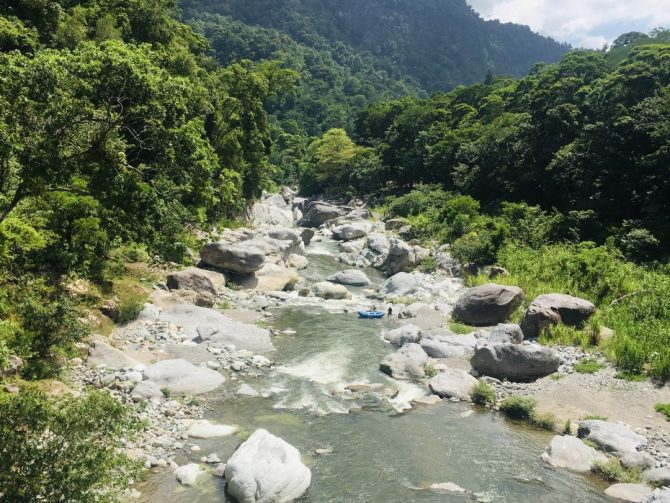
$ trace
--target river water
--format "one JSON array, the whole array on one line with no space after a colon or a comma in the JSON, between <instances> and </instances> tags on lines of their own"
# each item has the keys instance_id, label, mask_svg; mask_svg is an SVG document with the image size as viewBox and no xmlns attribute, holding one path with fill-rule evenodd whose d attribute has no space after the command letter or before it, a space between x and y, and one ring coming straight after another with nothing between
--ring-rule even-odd
<instances>
[{"instance_id":1,"label":"river water","mask_svg":"<svg viewBox=\"0 0 670 503\"><path fill-rule=\"evenodd\" d=\"M244 380L267 398L241 398L232 394L242 381L226 383L226 395L215 391L207 417L221 423L241 425L248 433L262 427L283 438L300 450L313 475L311 488L302 501L313 503L352 503L461 502L471 500L487 502L532 503L594 502L609 501L602 493L603 485L594 479L551 468L539 459L552 435L507 422L498 414L480 410L468 404L443 403L436 405L417 406L410 411L400 412L412 397L425 393L422 387L392 380L378 371L379 361L393 349L381 339L380 334L389 320L360 320L340 301L319 302L305 299L303 304L293 304L274 311L271 325L285 332L273 340L278 351L271 357L281 364L267 376ZM153 502L200 503L230 502L224 491L224 481L204 474L193 488L179 486L170 472L165 470L153 475L140 487L144 500ZM347 267L324 254L334 245L327 242L312 244L309 267L302 275L311 283ZM197 442L202 452L176 455L178 464L196 461L202 456L215 452L225 461L242 441L235 437ZM379 383L399 390L399 396L389 401L380 393L351 394L344 390L345 383ZM468 490L468 497L424 491L428 484L452 482ZM376 284L383 279L378 272L366 270ZM332 450L330 454L319 456L313 453L319 449ZM362 289L351 289L364 302Z\"/></svg>"}]
</instances>

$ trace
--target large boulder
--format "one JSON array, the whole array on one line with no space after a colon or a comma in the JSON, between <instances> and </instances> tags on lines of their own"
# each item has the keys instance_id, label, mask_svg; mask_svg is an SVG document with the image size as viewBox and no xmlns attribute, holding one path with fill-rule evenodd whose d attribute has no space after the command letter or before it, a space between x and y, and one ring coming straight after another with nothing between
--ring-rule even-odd
<instances>
[{"instance_id":1,"label":"large boulder","mask_svg":"<svg viewBox=\"0 0 670 503\"><path fill-rule=\"evenodd\" d=\"M292 226L294 221L292 208L288 206L279 194L276 194L263 201L259 201L252 205L247 211L246 220L255 227L261 227L271 225Z\"/></svg>"},{"instance_id":2,"label":"large boulder","mask_svg":"<svg viewBox=\"0 0 670 503\"><path fill-rule=\"evenodd\" d=\"M255 272L261 269L265 263L266 259L265 253L261 248L254 246L248 242L236 243L230 243L218 242L208 244L203 247L200 254L203 263L209 266L237 273L248 274Z\"/></svg>"},{"instance_id":3,"label":"large boulder","mask_svg":"<svg viewBox=\"0 0 670 503\"><path fill-rule=\"evenodd\" d=\"M650 487L644 484L624 483L618 483L612 485L605 490L606 495L619 501L634 503L640 503L649 497L653 491Z\"/></svg>"},{"instance_id":4,"label":"large boulder","mask_svg":"<svg viewBox=\"0 0 670 503\"><path fill-rule=\"evenodd\" d=\"M203 439L208 439L226 437L232 435L240 429L236 426L219 424L213 423L208 420L187 420L182 422L187 429L186 433L190 438Z\"/></svg>"},{"instance_id":5,"label":"large boulder","mask_svg":"<svg viewBox=\"0 0 670 503\"><path fill-rule=\"evenodd\" d=\"M522 320L521 325L525 338L536 338L545 330L560 323L579 327L595 313L596 307L588 300L561 294L548 294L537 297L527 309Z\"/></svg>"},{"instance_id":6,"label":"large boulder","mask_svg":"<svg viewBox=\"0 0 670 503\"><path fill-rule=\"evenodd\" d=\"M471 392L478 382L471 374L459 369L446 369L429 380L428 385L432 393L442 398L456 398L460 400L467 401L471 401Z\"/></svg>"},{"instance_id":7,"label":"large boulder","mask_svg":"<svg viewBox=\"0 0 670 503\"><path fill-rule=\"evenodd\" d=\"M410 225L409 219L401 218L393 218L385 221L385 230L390 231L397 231L406 226Z\"/></svg>"},{"instance_id":8,"label":"large boulder","mask_svg":"<svg viewBox=\"0 0 670 503\"><path fill-rule=\"evenodd\" d=\"M337 226L332 229L333 237L336 239L343 241L349 241L365 237L369 232L371 227L368 222L353 222Z\"/></svg>"},{"instance_id":9,"label":"large boulder","mask_svg":"<svg viewBox=\"0 0 670 503\"><path fill-rule=\"evenodd\" d=\"M515 324L499 324L493 330L488 338L488 342L493 343L505 343L520 344L524 338L523 333L519 325Z\"/></svg>"},{"instance_id":10,"label":"large boulder","mask_svg":"<svg viewBox=\"0 0 670 503\"><path fill-rule=\"evenodd\" d=\"M473 353L478 341L472 333L465 335L429 335L422 338L420 342L421 346L428 355L433 358L460 358L465 357Z\"/></svg>"},{"instance_id":11,"label":"large boulder","mask_svg":"<svg viewBox=\"0 0 670 503\"><path fill-rule=\"evenodd\" d=\"M345 215L346 211L331 204L320 202L310 202L305 205L304 216L298 222L298 226L303 227L315 228L319 227L328 221Z\"/></svg>"},{"instance_id":12,"label":"large boulder","mask_svg":"<svg viewBox=\"0 0 670 503\"><path fill-rule=\"evenodd\" d=\"M269 330L250 324L243 323L232 320L222 313L213 309L186 304L181 304L169 307L160 313L158 320L173 324L180 327L185 337L191 338L198 343L204 342L222 344L233 344L238 350L243 349L259 353L266 353L274 350Z\"/></svg>"},{"instance_id":13,"label":"large boulder","mask_svg":"<svg viewBox=\"0 0 670 503\"><path fill-rule=\"evenodd\" d=\"M642 475L643 480L655 486L670 486L670 467L666 466L665 467L655 468L650 469L645 471Z\"/></svg>"},{"instance_id":14,"label":"large boulder","mask_svg":"<svg viewBox=\"0 0 670 503\"><path fill-rule=\"evenodd\" d=\"M397 379L420 379L425 377L425 367L429 360L428 356L418 344L412 343L408 343L394 353L387 355L380 364L380 370L388 375Z\"/></svg>"},{"instance_id":15,"label":"large boulder","mask_svg":"<svg viewBox=\"0 0 670 503\"><path fill-rule=\"evenodd\" d=\"M179 467L175 472L175 476L178 482L184 485L190 486L195 484L200 474L202 473L198 465L194 463L190 463L190 464Z\"/></svg>"},{"instance_id":16,"label":"large boulder","mask_svg":"<svg viewBox=\"0 0 670 503\"><path fill-rule=\"evenodd\" d=\"M145 373L145 377L155 384L161 389L166 389L175 394L193 395L197 395L209 392L217 388L223 384L225 380L223 376L218 372L205 367L194 365L184 360L178 359L176 360L165 360L157 363L146 369Z\"/></svg>"},{"instance_id":17,"label":"large boulder","mask_svg":"<svg viewBox=\"0 0 670 503\"><path fill-rule=\"evenodd\" d=\"M338 300L351 298L351 295L345 286L326 281L317 283L312 286L312 291L316 297L319 297L328 300Z\"/></svg>"},{"instance_id":18,"label":"large boulder","mask_svg":"<svg viewBox=\"0 0 670 503\"><path fill-rule=\"evenodd\" d=\"M522 302L524 297L523 291L519 287L498 285L490 283L475 287L470 289L461 296L454 307L453 312L454 317L467 324L475 326L489 326L504 322Z\"/></svg>"},{"instance_id":19,"label":"large boulder","mask_svg":"<svg viewBox=\"0 0 670 503\"><path fill-rule=\"evenodd\" d=\"M383 296L403 296L411 294L415 292L419 286L419 282L416 276L405 272L400 272L387 279L379 288L379 293Z\"/></svg>"},{"instance_id":20,"label":"large boulder","mask_svg":"<svg viewBox=\"0 0 670 503\"><path fill-rule=\"evenodd\" d=\"M419 327L409 324L384 333L383 338L392 344L401 347L408 343L418 343L422 335Z\"/></svg>"},{"instance_id":21,"label":"large boulder","mask_svg":"<svg viewBox=\"0 0 670 503\"><path fill-rule=\"evenodd\" d=\"M387 241L389 242L389 248L388 255L382 267L385 272L391 276L414 267L416 264L416 257L413 247L401 240L396 238L391 238Z\"/></svg>"},{"instance_id":22,"label":"large boulder","mask_svg":"<svg viewBox=\"0 0 670 503\"><path fill-rule=\"evenodd\" d=\"M291 290L299 282L300 278L296 270L275 264L265 264L261 269L252 275L245 276L239 280L239 285L246 289L251 289L259 292L280 291Z\"/></svg>"},{"instance_id":23,"label":"large boulder","mask_svg":"<svg viewBox=\"0 0 670 503\"><path fill-rule=\"evenodd\" d=\"M566 469L577 472L590 472L594 462L607 462L607 457L592 447L588 446L578 438L571 436L566 436L556 435L552 440L541 457L546 462L556 467Z\"/></svg>"},{"instance_id":24,"label":"large boulder","mask_svg":"<svg viewBox=\"0 0 670 503\"><path fill-rule=\"evenodd\" d=\"M315 235L315 233L314 229L310 228L305 228L300 230L300 235L303 242L305 246L308 246Z\"/></svg>"},{"instance_id":25,"label":"large boulder","mask_svg":"<svg viewBox=\"0 0 670 503\"><path fill-rule=\"evenodd\" d=\"M188 268L178 272L172 273L167 276L167 285L170 290L182 289L191 290L200 293L208 293L215 295L226 286L226 281L224 276L220 273L213 271L206 270L198 268Z\"/></svg>"},{"instance_id":26,"label":"large boulder","mask_svg":"<svg viewBox=\"0 0 670 503\"><path fill-rule=\"evenodd\" d=\"M581 438L585 438L595 443L603 450L612 453L618 457L623 457L628 454L637 452L643 447L647 446L647 438L636 433L625 425L601 420L586 420L579 423L578 436Z\"/></svg>"},{"instance_id":27,"label":"large boulder","mask_svg":"<svg viewBox=\"0 0 670 503\"><path fill-rule=\"evenodd\" d=\"M328 277L327 280L333 283L352 286L368 286L372 283L365 273L359 270L353 269L340 271Z\"/></svg>"},{"instance_id":28,"label":"large boulder","mask_svg":"<svg viewBox=\"0 0 670 503\"><path fill-rule=\"evenodd\" d=\"M523 382L537 379L556 372L563 360L551 349L540 345L527 343L517 344L493 343L476 349L471 361L472 367L481 374L497 378Z\"/></svg>"},{"instance_id":29,"label":"large boulder","mask_svg":"<svg viewBox=\"0 0 670 503\"><path fill-rule=\"evenodd\" d=\"M89 355L87 362L89 366L104 367L112 369L133 368L141 363L129 356L120 350L113 347L99 338L95 338L91 343L89 347Z\"/></svg>"},{"instance_id":30,"label":"large boulder","mask_svg":"<svg viewBox=\"0 0 670 503\"><path fill-rule=\"evenodd\" d=\"M280 503L289 502L299 498L306 492L311 483L311 472L301 461L300 452L282 439L271 434L265 430L259 428L235 452L226 464L225 475L228 493L240 503Z\"/></svg>"}]
</instances>

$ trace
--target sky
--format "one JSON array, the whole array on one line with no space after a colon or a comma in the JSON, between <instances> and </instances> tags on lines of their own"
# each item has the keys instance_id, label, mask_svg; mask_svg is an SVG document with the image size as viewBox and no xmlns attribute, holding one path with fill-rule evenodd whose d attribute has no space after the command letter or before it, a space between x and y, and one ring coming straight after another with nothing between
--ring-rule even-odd
<instances>
[{"instance_id":1,"label":"sky","mask_svg":"<svg viewBox=\"0 0 670 503\"><path fill-rule=\"evenodd\" d=\"M535 31L552 37L562 42L567 42L576 47L600 48L616 39L620 34L632 31L648 32L657 27L670 27L670 0L468 0L468 3L486 19L498 19L505 22L511 22L528 25Z\"/></svg>"}]
</instances>

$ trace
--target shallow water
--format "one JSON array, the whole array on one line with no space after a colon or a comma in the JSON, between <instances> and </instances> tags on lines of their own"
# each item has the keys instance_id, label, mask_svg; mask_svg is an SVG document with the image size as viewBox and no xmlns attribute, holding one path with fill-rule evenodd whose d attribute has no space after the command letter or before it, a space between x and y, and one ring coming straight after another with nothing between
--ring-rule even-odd
<instances>
[{"instance_id":1,"label":"shallow water","mask_svg":"<svg viewBox=\"0 0 670 503\"><path fill-rule=\"evenodd\" d=\"M378 371L378 363L391 349L379 336L388 321L358 319L339 303L330 302L320 306L307 302L276 310L272 325L282 330L291 329L296 333L275 338L277 351L272 357L282 364L268 376L244 381L270 396L266 398L223 398L219 391L206 417L228 424L240 424L247 432L262 427L283 438L300 450L313 475L311 488L303 501L316 503L375 502L393 503L466 501L470 499L494 502L591 502L609 501L602 493L603 487L593 479L549 468L539 458L552 435L507 422L497 414L477 410L469 405L445 403L433 406L420 406L408 412L399 413L406 401L425 392L421 387L391 380ZM186 503L228 502L223 481L203 474L194 488L179 487L170 472L162 471L150 478L141 488L146 501ZM197 461L202 456L214 451L225 461L240 443L239 437L197 442L203 448L200 453L177 455L177 462ZM382 396L374 393L356 397L344 391L344 384L354 382L382 383L391 387L400 387L400 395L390 403ZM317 281L334 272L347 267L324 255L312 255L305 276L310 281ZM453 482L470 491L468 497L428 492L420 488L439 482ZM332 455L313 456L315 449L332 449ZM224 385L231 392L242 380ZM327 251L331 244L318 242L319 249ZM372 277L377 281L381 279L377 272Z\"/></svg>"}]
</instances>

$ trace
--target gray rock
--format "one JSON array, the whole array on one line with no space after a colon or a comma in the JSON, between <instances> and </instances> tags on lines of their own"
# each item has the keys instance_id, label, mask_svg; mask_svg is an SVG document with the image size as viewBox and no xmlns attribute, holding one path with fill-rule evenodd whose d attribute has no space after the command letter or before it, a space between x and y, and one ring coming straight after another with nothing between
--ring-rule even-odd
<instances>
[{"instance_id":1,"label":"gray rock","mask_svg":"<svg viewBox=\"0 0 670 503\"><path fill-rule=\"evenodd\" d=\"M166 360L157 363L145 370L145 377L154 383L161 389L167 389L176 394L199 395L214 390L223 384L225 380L223 376L218 372L204 367L194 365L184 360Z\"/></svg>"},{"instance_id":2,"label":"gray rock","mask_svg":"<svg viewBox=\"0 0 670 503\"><path fill-rule=\"evenodd\" d=\"M662 489L655 489L652 493L642 500L642 503L670 503L670 488L664 488Z\"/></svg>"},{"instance_id":3,"label":"gray rock","mask_svg":"<svg viewBox=\"0 0 670 503\"><path fill-rule=\"evenodd\" d=\"M519 325L515 324L498 324L491 333L488 341L492 343L503 343L520 344L524 339L523 333Z\"/></svg>"},{"instance_id":4,"label":"gray rock","mask_svg":"<svg viewBox=\"0 0 670 503\"><path fill-rule=\"evenodd\" d=\"M236 390L236 394L242 396L253 397L257 397L261 395L254 388L247 384L243 384Z\"/></svg>"},{"instance_id":5,"label":"gray rock","mask_svg":"<svg viewBox=\"0 0 670 503\"><path fill-rule=\"evenodd\" d=\"M545 330L560 323L572 326L582 326L586 320L594 314L596 309L594 305L587 300L561 294L548 294L537 297L527 309L521 323L521 327L526 338L536 338Z\"/></svg>"},{"instance_id":6,"label":"gray rock","mask_svg":"<svg viewBox=\"0 0 670 503\"><path fill-rule=\"evenodd\" d=\"M213 467L211 472L214 477L220 478L224 478L225 474L226 464L222 463L220 463Z\"/></svg>"},{"instance_id":7,"label":"gray rock","mask_svg":"<svg viewBox=\"0 0 670 503\"><path fill-rule=\"evenodd\" d=\"M372 283L365 273L359 270L353 269L340 271L328 277L327 281L338 284L354 286L368 286Z\"/></svg>"},{"instance_id":8,"label":"gray rock","mask_svg":"<svg viewBox=\"0 0 670 503\"><path fill-rule=\"evenodd\" d=\"M397 231L404 227L409 225L409 221L404 218L393 218L385 221L385 230L390 231Z\"/></svg>"},{"instance_id":9,"label":"gray rock","mask_svg":"<svg viewBox=\"0 0 670 503\"><path fill-rule=\"evenodd\" d=\"M240 503L280 503L292 501L301 497L307 490L311 483L311 472L301 461L300 452L282 439L272 435L265 430L259 428L235 452L226 465L225 474L228 492Z\"/></svg>"},{"instance_id":10,"label":"gray rock","mask_svg":"<svg viewBox=\"0 0 670 503\"><path fill-rule=\"evenodd\" d=\"M636 452L647 445L647 439L622 424L598 420L586 420L579 423L578 436L584 438L596 443L603 450L612 453L621 458L627 454Z\"/></svg>"},{"instance_id":11,"label":"gray rock","mask_svg":"<svg viewBox=\"0 0 670 503\"><path fill-rule=\"evenodd\" d=\"M159 385L157 383L150 381L143 381L135 386L131 394L131 398L135 401L139 401L148 399L153 398L163 398L164 396Z\"/></svg>"},{"instance_id":12,"label":"gray rock","mask_svg":"<svg viewBox=\"0 0 670 503\"><path fill-rule=\"evenodd\" d=\"M297 284L300 278L296 270L275 264L266 263L260 270L239 280L239 284L242 288L254 290L258 292L283 291L290 290Z\"/></svg>"},{"instance_id":13,"label":"gray rock","mask_svg":"<svg viewBox=\"0 0 670 503\"><path fill-rule=\"evenodd\" d=\"M167 285L171 290L180 289L185 289L194 291L200 293L204 292L215 295L226 286L225 277L220 273L197 268L188 268L184 270L167 275Z\"/></svg>"},{"instance_id":14,"label":"gray rock","mask_svg":"<svg viewBox=\"0 0 670 503\"><path fill-rule=\"evenodd\" d=\"M345 286L336 284L327 281L318 283L312 286L312 291L315 296L328 300L332 299L336 300L352 298L350 294Z\"/></svg>"},{"instance_id":15,"label":"gray rock","mask_svg":"<svg viewBox=\"0 0 670 503\"><path fill-rule=\"evenodd\" d=\"M209 439L230 436L239 430L237 426L219 424L213 423L208 420L188 420L183 422L186 429L186 433L189 437L199 439Z\"/></svg>"},{"instance_id":16,"label":"gray rock","mask_svg":"<svg viewBox=\"0 0 670 503\"><path fill-rule=\"evenodd\" d=\"M314 229L310 228L300 229L300 234L302 239L305 246L308 246L313 238L315 234L315 233Z\"/></svg>"},{"instance_id":17,"label":"gray rock","mask_svg":"<svg viewBox=\"0 0 670 503\"><path fill-rule=\"evenodd\" d=\"M420 345L429 356L433 358L461 358L472 354L477 344L477 340L472 333L465 335L431 335L425 336L420 340Z\"/></svg>"},{"instance_id":18,"label":"gray rock","mask_svg":"<svg viewBox=\"0 0 670 503\"><path fill-rule=\"evenodd\" d=\"M380 286L379 293L384 296L401 296L408 295L416 291L419 283L415 275L403 272L400 272L389 278Z\"/></svg>"},{"instance_id":19,"label":"gray rock","mask_svg":"<svg viewBox=\"0 0 670 503\"><path fill-rule=\"evenodd\" d=\"M332 230L334 238L343 241L349 241L365 237L370 230L370 224L364 221L362 222L354 222L341 225L333 228Z\"/></svg>"},{"instance_id":20,"label":"gray rock","mask_svg":"<svg viewBox=\"0 0 670 503\"><path fill-rule=\"evenodd\" d=\"M552 350L537 344L505 344L495 343L476 349L471 362L473 368L480 374L513 381L530 381L556 372L563 360Z\"/></svg>"},{"instance_id":21,"label":"gray rock","mask_svg":"<svg viewBox=\"0 0 670 503\"><path fill-rule=\"evenodd\" d=\"M265 200L254 203L248 211L246 217L247 221L255 227L261 227L269 225L273 225L290 226L294 224L293 211L286 203L282 204L280 202L281 195L276 194L269 197Z\"/></svg>"},{"instance_id":22,"label":"gray rock","mask_svg":"<svg viewBox=\"0 0 670 503\"><path fill-rule=\"evenodd\" d=\"M254 246L248 242L234 243L235 244L219 242L217 243L210 243L204 246L200 253L203 263L210 266L228 271L244 274L254 273L262 268L266 260L266 254L260 247Z\"/></svg>"},{"instance_id":23,"label":"gray rock","mask_svg":"<svg viewBox=\"0 0 670 503\"><path fill-rule=\"evenodd\" d=\"M641 470L646 470L655 467L656 461L652 455L644 451L636 451L634 452L629 452L620 458L620 462L624 467Z\"/></svg>"},{"instance_id":24,"label":"gray rock","mask_svg":"<svg viewBox=\"0 0 670 503\"><path fill-rule=\"evenodd\" d=\"M302 227L313 228L319 227L328 221L345 215L347 213L340 208L327 203L319 202L310 202L305 205L305 212L303 218L298 221L298 226Z\"/></svg>"},{"instance_id":25,"label":"gray rock","mask_svg":"<svg viewBox=\"0 0 670 503\"><path fill-rule=\"evenodd\" d=\"M605 490L605 494L610 497L621 501L633 503L638 503L649 497L653 492L651 488L644 484L619 483L612 485Z\"/></svg>"},{"instance_id":26,"label":"gray rock","mask_svg":"<svg viewBox=\"0 0 670 503\"><path fill-rule=\"evenodd\" d=\"M409 324L384 333L383 338L392 344L400 347L408 343L418 343L422 335L419 327Z\"/></svg>"},{"instance_id":27,"label":"gray rock","mask_svg":"<svg viewBox=\"0 0 670 503\"><path fill-rule=\"evenodd\" d=\"M308 260L305 256L296 254L292 254L288 260L288 266L294 269L299 270L303 270L307 268L309 264Z\"/></svg>"},{"instance_id":28,"label":"gray rock","mask_svg":"<svg viewBox=\"0 0 670 503\"><path fill-rule=\"evenodd\" d=\"M87 362L89 366L104 366L111 369L133 368L141 363L129 356L122 351L113 347L98 337L91 342L89 349L89 356Z\"/></svg>"},{"instance_id":29,"label":"gray rock","mask_svg":"<svg viewBox=\"0 0 670 503\"><path fill-rule=\"evenodd\" d=\"M425 377L425 366L429 361L428 356L418 344L412 343L408 343L394 353L387 355L380 364L380 370L385 373L397 379L420 379Z\"/></svg>"},{"instance_id":30,"label":"gray rock","mask_svg":"<svg viewBox=\"0 0 670 503\"><path fill-rule=\"evenodd\" d=\"M199 466L194 463L190 463L192 464L185 465L178 468L175 473L176 479L183 485L190 486L196 484L197 479L201 472Z\"/></svg>"},{"instance_id":31,"label":"gray rock","mask_svg":"<svg viewBox=\"0 0 670 503\"><path fill-rule=\"evenodd\" d=\"M585 444L579 439L575 437L556 435L551 441L542 455L542 459L553 466L577 472L590 472L594 462L607 462L607 457L593 448Z\"/></svg>"},{"instance_id":32,"label":"gray rock","mask_svg":"<svg viewBox=\"0 0 670 503\"><path fill-rule=\"evenodd\" d=\"M159 320L179 326L184 334L199 343L206 342L233 345L238 349L243 349L259 353L270 352L274 350L269 331L254 325L237 322L232 320L222 313L216 310L185 304L170 307L161 312Z\"/></svg>"},{"instance_id":33,"label":"gray rock","mask_svg":"<svg viewBox=\"0 0 670 503\"><path fill-rule=\"evenodd\" d=\"M483 326L494 325L504 322L520 304L524 297L523 291L517 287L492 284L485 284L468 290L459 299L454 307L453 315L464 323L475 326Z\"/></svg>"},{"instance_id":34,"label":"gray rock","mask_svg":"<svg viewBox=\"0 0 670 503\"><path fill-rule=\"evenodd\" d=\"M391 276L414 267L416 264L416 256L413 248L402 240L395 238L388 239L389 247L388 255L382 267L385 272Z\"/></svg>"},{"instance_id":35,"label":"gray rock","mask_svg":"<svg viewBox=\"0 0 670 503\"><path fill-rule=\"evenodd\" d=\"M465 401L470 401L472 389L476 386L478 382L476 378L464 371L459 369L446 369L429 380L428 385L432 393L442 398L455 398Z\"/></svg>"},{"instance_id":36,"label":"gray rock","mask_svg":"<svg viewBox=\"0 0 670 503\"><path fill-rule=\"evenodd\" d=\"M419 317L423 314L429 313L434 310L429 308L427 304L421 302L417 302L401 308L398 312L398 319L411 319Z\"/></svg>"},{"instance_id":37,"label":"gray rock","mask_svg":"<svg viewBox=\"0 0 670 503\"><path fill-rule=\"evenodd\" d=\"M655 486L670 486L670 467L666 466L665 467L649 469L642 474L643 480L650 483Z\"/></svg>"}]
</instances>

